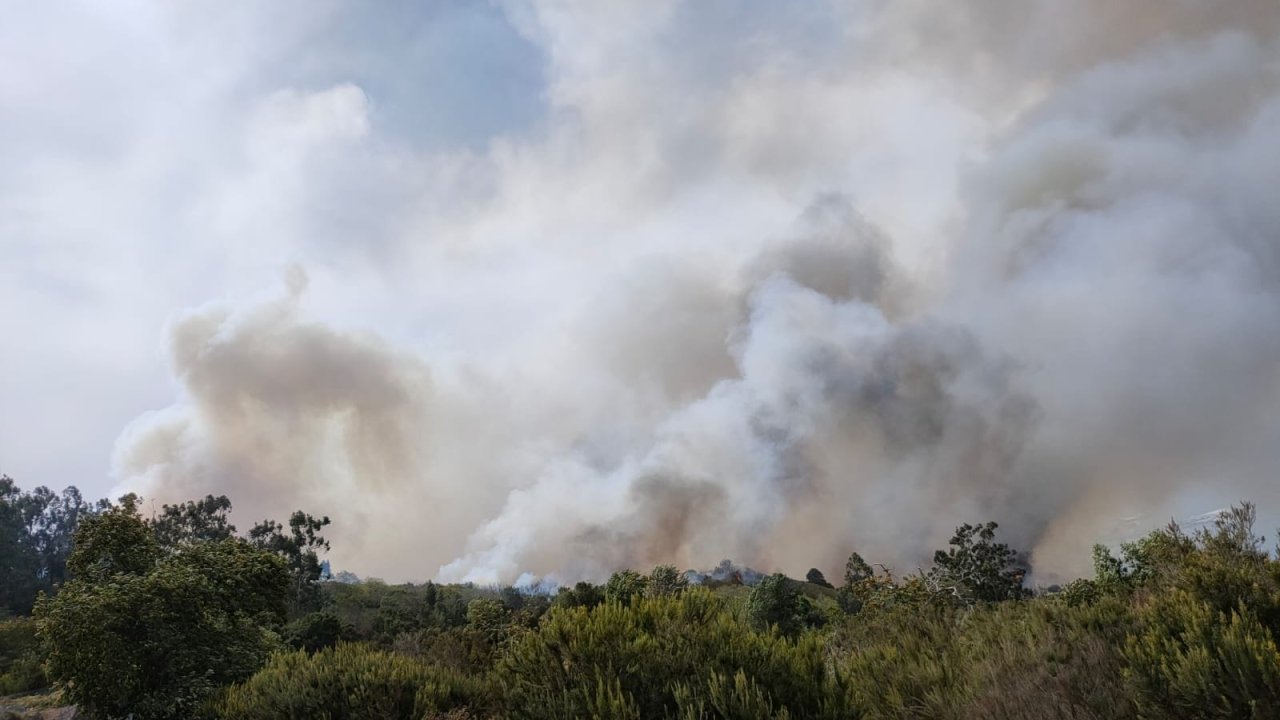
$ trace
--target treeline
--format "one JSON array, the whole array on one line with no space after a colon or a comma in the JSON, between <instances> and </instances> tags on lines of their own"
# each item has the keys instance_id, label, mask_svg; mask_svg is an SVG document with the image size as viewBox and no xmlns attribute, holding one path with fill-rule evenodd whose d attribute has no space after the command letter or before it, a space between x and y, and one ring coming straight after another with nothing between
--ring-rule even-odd
<instances>
[{"instance_id":1,"label":"treeline","mask_svg":"<svg viewBox=\"0 0 1280 720\"><path fill-rule=\"evenodd\" d=\"M1188 534L1174 524L1115 551L1094 547L1095 575L1050 593L1028 592L1018 552L997 541L995 524L962 525L929 568L900 575L853 554L836 583L814 570L802 581L772 574L749 586L731 572L693 586L674 566L615 573L605 584L579 583L552 595L461 585L318 582L321 521L300 513L287 525L267 524L269 537L225 529L226 498L208 498L147 520L128 499L88 515L75 531L61 589L36 601L33 616L0 624L0 661L15 654L31 658L86 716L98 718L455 718L1267 718L1280 716L1280 565L1254 533L1254 508L1246 503L1220 515L1214 526Z\"/></svg>"}]
</instances>

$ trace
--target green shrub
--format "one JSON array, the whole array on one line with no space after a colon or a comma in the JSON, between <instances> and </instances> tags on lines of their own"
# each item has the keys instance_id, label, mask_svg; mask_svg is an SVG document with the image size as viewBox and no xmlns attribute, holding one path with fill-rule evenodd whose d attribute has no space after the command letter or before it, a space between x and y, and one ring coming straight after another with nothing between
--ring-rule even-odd
<instances>
[{"instance_id":1,"label":"green shrub","mask_svg":"<svg viewBox=\"0 0 1280 720\"><path fill-rule=\"evenodd\" d=\"M791 640L777 634L755 632L717 598L704 590L692 590L672 596L635 599L627 606L611 601L594 608L554 608L537 630L514 639L500 657L494 673L507 718L626 717L660 718L701 708L710 713L723 695L722 681L741 673L750 686L768 694L769 706L797 717L856 717L847 705L847 694L839 678L829 671L821 639L810 633ZM607 703L611 711L601 715L601 703ZM711 683L712 675L723 676Z\"/></svg>"},{"instance_id":2,"label":"green shrub","mask_svg":"<svg viewBox=\"0 0 1280 720\"><path fill-rule=\"evenodd\" d=\"M788 720L791 716L786 708L775 708L768 692L750 679L741 671L731 677L718 673L712 673L705 683L705 692L701 693L691 690L689 686L679 687L675 693L681 720L709 720L713 719L732 720Z\"/></svg>"},{"instance_id":3,"label":"green shrub","mask_svg":"<svg viewBox=\"0 0 1280 720\"><path fill-rule=\"evenodd\" d=\"M36 634L35 621L25 616L0 620L0 695L6 695L27 692L47 687L49 683L42 667L44 658L41 646Z\"/></svg>"},{"instance_id":4,"label":"green shrub","mask_svg":"<svg viewBox=\"0 0 1280 720\"><path fill-rule=\"evenodd\" d=\"M261 670L243 683L227 688L212 706L217 716L229 720L309 720L316 717L331 720L419 720L462 709L483 696L483 686L476 680L430 666L410 658L376 650L360 644L340 644L311 654L299 651L278 654Z\"/></svg>"},{"instance_id":5,"label":"green shrub","mask_svg":"<svg viewBox=\"0 0 1280 720\"><path fill-rule=\"evenodd\" d=\"M625 605L630 603L632 598L641 597L645 594L648 581L647 577L629 569L613 573L605 585L604 593L607 599Z\"/></svg>"},{"instance_id":6,"label":"green shrub","mask_svg":"<svg viewBox=\"0 0 1280 720\"><path fill-rule=\"evenodd\" d=\"M199 543L156 562L152 567L127 567L96 561L87 577L70 580L54 598L42 597L36 608L38 631L49 650L48 666L51 677L64 683L66 698L91 716L186 720L218 687L249 677L280 643L268 627L282 621L288 581L282 561L239 540Z\"/></svg>"},{"instance_id":7,"label":"green shrub","mask_svg":"<svg viewBox=\"0 0 1280 720\"><path fill-rule=\"evenodd\" d=\"M802 625L800 599L793 582L780 573L763 578L751 591L747 603L747 618L756 630L766 631L775 626L783 634L794 634Z\"/></svg>"},{"instance_id":8,"label":"green shrub","mask_svg":"<svg viewBox=\"0 0 1280 720\"><path fill-rule=\"evenodd\" d=\"M1126 673L1137 697L1140 718L1274 718L1280 716L1280 653L1274 638L1247 606L1225 613L1183 591L1153 602L1144 612L1144 629L1129 638L1124 651L1130 665Z\"/></svg>"},{"instance_id":9,"label":"green shrub","mask_svg":"<svg viewBox=\"0 0 1280 720\"><path fill-rule=\"evenodd\" d=\"M354 627L330 611L319 611L305 615L285 625L283 636L285 641L293 648L312 652L335 645L340 642L354 640Z\"/></svg>"},{"instance_id":10,"label":"green shrub","mask_svg":"<svg viewBox=\"0 0 1280 720\"><path fill-rule=\"evenodd\" d=\"M1074 607L1049 599L982 605L967 609L926 604L918 606L901 605L867 612L849 619L828 636L828 649L861 707L871 717L1076 718L1123 718L1133 716L1122 674L1123 662L1119 649L1133 622L1126 603L1113 598L1090 606Z\"/></svg>"}]
</instances>

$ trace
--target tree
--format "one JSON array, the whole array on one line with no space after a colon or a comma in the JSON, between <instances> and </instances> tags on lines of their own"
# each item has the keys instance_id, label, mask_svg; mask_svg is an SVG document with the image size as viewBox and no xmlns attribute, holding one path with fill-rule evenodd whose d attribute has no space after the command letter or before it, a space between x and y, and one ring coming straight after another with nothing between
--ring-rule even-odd
<instances>
[{"instance_id":1,"label":"tree","mask_svg":"<svg viewBox=\"0 0 1280 720\"><path fill-rule=\"evenodd\" d=\"M228 516L232 508L230 500L224 495L216 496L208 495L203 499L172 505L164 504L161 513L150 522L160 546L168 550L174 550L186 543L223 540L234 536L236 528L229 521Z\"/></svg>"},{"instance_id":2,"label":"tree","mask_svg":"<svg viewBox=\"0 0 1280 720\"><path fill-rule=\"evenodd\" d=\"M500 601L490 598L476 598L469 602L466 609L467 625L488 637L491 641L495 640L504 633L509 623L510 614L506 607Z\"/></svg>"},{"instance_id":3,"label":"tree","mask_svg":"<svg viewBox=\"0 0 1280 720\"><path fill-rule=\"evenodd\" d=\"M591 608L604 602L605 595L601 588L589 582L582 581L577 583L571 588L560 588L555 599L555 605L565 607L584 607Z\"/></svg>"},{"instance_id":4,"label":"tree","mask_svg":"<svg viewBox=\"0 0 1280 720\"><path fill-rule=\"evenodd\" d=\"M645 593L648 579L634 571L628 569L613 573L605 585L605 597L609 600L618 602L625 605L630 603L633 598L643 597Z\"/></svg>"},{"instance_id":5,"label":"tree","mask_svg":"<svg viewBox=\"0 0 1280 720\"><path fill-rule=\"evenodd\" d=\"M844 575L844 583L838 591L837 596L837 604L846 614L855 614L860 613L870 597L877 589L873 568L855 551L850 556L846 563Z\"/></svg>"},{"instance_id":6,"label":"tree","mask_svg":"<svg viewBox=\"0 0 1280 720\"><path fill-rule=\"evenodd\" d=\"M238 539L194 543L167 555L161 552L153 533L137 512L136 498L126 497L121 504L83 523L75 535L75 548L67 564L73 576L56 596L41 598L35 608L38 632L49 651L47 667L51 676L64 684L66 698L92 717L166 720L191 717L216 688L249 677L279 644L267 627L283 621L290 580L283 561Z\"/></svg>"},{"instance_id":7,"label":"tree","mask_svg":"<svg viewBox=\"0 0 1280 720\"><path fill-rule=\"evenodd\" d=\"M675 595L687 589L689 581L672 565L660 565L655 567L648 577L646 584L646 596L651 597L661 597Z\"/></svg>"},{"instance_id":8,"label":"tree","mask_svg":"<svg viewBox=\"0 0 1280 720\"><path fill-rule=\"evenodd\" d=\"M132 493L121 498L119 504L83 521L74 534L74 549L67 562L67 568L73 577L87 581L98 581L125 574L144 574L153 568L162 553L153 533L138 513L138 497Z\"/></svg>"},{"instance_id":9,"label":"tree","mask_svg":"<svg viewBox=\"0 0 1280 720\"><path fill-rule=\"evenodd\" d=\"M955 534L949 542L950 549L935 551L934 566L924 578L934 592L950 593L962 603L991 602L1022 598L1028 594L1022 585L1027 570L1018 561L1018 554L1005 544L994 541L997 522L977 526L965 524L957 528Z\"/></svg>"},{"instance_id":10,"label":"tree","mask_svg":"<svg viewBox=\"0 0 1280 720\"><path fill-rule=\"evenodd\" d=\"M855 586L874 577L874 572L870 565L856 552L850 555L846 563L844 578L844 587L850 587Z\"/></svg>"},{"instance_id":11,"label":"tree","mask_svg":"<svg viewBox=\"0 0 1280 720\"><path fill-rule=\"evenodd\" d=\"M752 590L747 600L747 612L750 623L758 630L765 630L776 626L784 635L794 634L800 627L799 615L801 610L800 598L791 580L780 572L763 578Z\"/></svg>"},{"instance_id":12,"label":"tree","mask_svg":"<svg viewBox=\"0 0 1280 720\"><path fill-rule=\"evenodd\" d=\"M818 585L823 587L832 588L831 583L826 580L824 574L816 568L811 568L806 575L806 581L812 584Z\"/></svg>"},{"instance_id":13,"label":"tree","mask_svg":"<svg viewBox=\"0 0 1280 720\"><path fill-rule=\"evenodd\" d=\"M330 611L320 611L305 615L285 626L283 635L286 641L294 648L308 652L315 652L324 648L331 647L344 640L354 639L355 631L351 624Z\"/></svg>"},{"instance_id":14,"label":"tree","mask_svg":"<svg viewBox=\"0 0 1280 720\"><path fill-rule=\"evenodd\" d=\"M321 601L318 584L321 574L321 566L318 553L329 551L329 543L318 533L331 522L327 516L318 519L298 509L291 515L287 529L275 520L265 520L257 524L250 530L249 539L254 546L277 555L285 561L292 578L291 613L297 615L318 609Z\"/></svg>"},{"instance_id":15,"label":"tree","mask_svg":"<svg viewBox=\"0 0 1280 720\"><path fill-rule=\"evenodd\" d=\"M72 485L59 494L45 487L38 487L29 493L22 493L11 478L0 475L0 608L21 614L29 612L38 592L54 592L66 577L66 562L71 550L72 536L82 517L94 512L94 508L84 501L79 491Z\"/></svg>"},{"instance_id":16,"label":"tree","mask_svg":"<svg viewBox=\"0 0 1280 720\"><path fill-rule=\"evenodd\" d=\"M22 495L15 482L7 476L0 476L0 612L11 611L21 613L26 612L35 593L36 559L27 537L21 505Z\"/></svg>"}]
</instances>

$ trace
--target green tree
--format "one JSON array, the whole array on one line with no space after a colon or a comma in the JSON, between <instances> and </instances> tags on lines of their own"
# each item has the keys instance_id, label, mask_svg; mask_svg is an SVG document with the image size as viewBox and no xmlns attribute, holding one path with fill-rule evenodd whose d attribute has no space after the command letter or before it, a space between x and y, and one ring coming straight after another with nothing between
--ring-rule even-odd
<instances>
[{"instance_id":1,"label":"green tree","mask_svg":"<svg viewBox=\"0 0 1280 720\"><path fill-rule=\"evenodd\" d=\"M0 476L0 613L11 611L25 614L36 593L37 558L26 534L22 505L22 494L12 479L7 476Z\"/></svg>"},{"instance_id":2,"label":"green tree","mask_svg":"<svg viewBox=\"0 0 1280 720\"><path fill-rule=\"evenodd\" d=\"M0 611L7 610L20 614L28 613L39 591L54 592L66 578L66 562L71 550L72 536L82 517L94 513L94 508L84 501L79 491L73 486L58 494L45 487L38 487L28 493L20 491L13 480L6 476L0 476Z\"/></svg>"},{"instance_id":3,"label":"green tree","mask_svg":"<svg viewBox=\"0 0 1280 720\"><path fill-rule=\"evenodd\" d=\"M853 552L847 560L844 573L844 583L839 590L837 596L837 603L842 610L849 614L855 614L861 611L869 598L877 589L873 568L857 552Z\"/></svg>"},{"instance_id":4,"label":"green tree","mask_svg":"<svg viewBox=\"0 0 1280 720\"><path fill-rule=\"evenodd\" d=\"M571 588L560 588L555 598L554 604L559 606L572 607L582 606L587 607L593 607L605 601L605 593L600 587L585 581L580 581Z\"/></svg>"},{"instance_id":5,"label":"green tree","mask_svg":"<svg viewBox=\"0 0 1280 720\"><path fill-rule=\"evenodd\" d=\"M605 595L608 600L614 601L624 604L629 604L633 598L642 597L646 594L647 578L634 571L628 569L613 573L605 585Z\"/></svg>"},{"instance_id":6,"label":"green tree","mask_svg":"<svg viewBox=\"0 0 1280 720\"><path fill-rule=\"evenodd\" d=\"M331 647L342 641L355 639L355 631L351 624L330 611L320 611L305 615L287 624L284 629L283 635L286 642L292 647L309 652L314 652L324 648Z\"/></svg>"},{"instance_id":7,"label":"green tree","mask_svg":"<svg viewBox=\"0 0 1280 720\"><path fill-rule=\"evenodd\" d=\"M855 552L851 554L846 563L844 577L844 584L846 587L853 586L865 581L873 578L874 574L873 570L869 564L864 560L860 554Z\"/></svg>"},{"instance_id":8,"label":"green tree","mask_svg":"<svg viewBox=\"0 0 1280 720\"><path fill-rule=\"evenodd\" d=\"M950 549L935 551L934 566L926 576L927 583L934 592L952 595L962 603L1003 601L1027 596L1022 584L1027 570L1018 561L1018 554L1005 544L994 541L997 522L977 526L966 524L959 526L949 542Z\"/></svg>"},{"instance_id":9,"label":"green tree","mask_svg":"<svg viewBox=\"0 0 1280 720\"><path fill-rule=\"evenodd\" d=\"M675 595L687 589L688 582L685 576L679 572L674 565L659 565L654 568L648 577L646 584L646 596L651 597L663 597Z\"/></svg>"},{"instance_id":10,"label":"green tree","mask_svg":"<svg viewBox=\"0 0 1280 720\"><path fill-rule=\"evenodd\" d=\"M151 719L190 718L217 687L249 677L279 643L268 627L282 623L290 578L282 561L236 538L193 544L167 556L161 553L149 526L138 516L136 502L127 501L82 524L69 563L73 576L56 596L42 598L36 605L37 630L49 651L47 667L53 679L63 682L65 697L91 717Z\"/></svg>"},{"instance_id":11,"label":"green tree","mask_svg":"<svg viewBox=\"0 0 1280 720\"><path fill-rule=\"evenodd\" d=\"M812 584L818 585L823 587L832 588L832 584L826 580L824 574L816 568L811 568L806 574L806 581Z\"/></svg>"},{"instance_id":12,"label":"green tree","mask_svg":"<svg viewBox=\"0 0 1280 720\"><path fill-rule=\"evenodd\" d=\"M747 601L747 616L752 626L758 630L765 630L776 626L783 635L792 635L800 629L801 602L793 581L779 572L762 579L752 590Z\"/></svg>"},{"instance_id":13,"label":"green tree","mask_svg":"<svg viewBox=\"0 0 1280 720\"><path fill-rule=\"evenodd\" d=\"M74 578L90 582L104 580L120 575L138 575L150 571L161 556L160 548L151 529L139 516L137 496L130 494L121 498L119 503L96 515L86 518L79 526L74 536L74 549L67 562L67 569Z\"/></svg>"},{"instance_id":14,"label":"green tree","mask_svg":"<svg viewBox=\"0 0 1280 720\"><path fill-rule=\"evenodd\" d=\"M466 614L468 626L495 641L505 633L510 621L510 613L501 601L490 598L477 598L470 601L467 606Z\"/></svg>"},{"instance_id":15,"label":"green tree","mask_svg":"<svg viewBox=\"0 0 1280 720\"><path fill-rule=\"evenodd\" d=\"M186 543L223 540L234 536L236 528L229 521L228 516L233 506L226 495L215 496L208 494L205 498L172 505L164 504L159 515L150 522L160 546L171 551Z\"/></svg>"},{"instance_id":16,"label":"green tree","mask_svg":"<svg viewBox=\"0 0 1280 720\"><path fill-rule=\"evenodd\" d=\"M274 520L265 520L257 524L250 530L249 539L254 546L277 555L284 559L292 577L291 614L298 615L319 609L322 598L317 585L322 572L318 552L328 552L330 545L320 534L321 529L330 524L329 517L316 518L300 510L291 515L287 528Z\"/></svg>"}]
</instances>

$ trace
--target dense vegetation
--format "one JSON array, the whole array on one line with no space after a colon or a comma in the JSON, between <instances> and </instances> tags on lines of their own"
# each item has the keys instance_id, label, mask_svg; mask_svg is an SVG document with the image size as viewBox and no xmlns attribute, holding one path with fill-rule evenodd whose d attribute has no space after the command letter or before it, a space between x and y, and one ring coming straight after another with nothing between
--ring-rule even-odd
<instances>
[{"instance_id":1,"label":"dense vegetation","mask_svg":"<svg viewBox=\"0 0 1280 720\"><path fill-rule=\"evenodd\" d=\"M136 497L92 506L73 502L80 516L58 556L55 542L32 542L27 534L52 524L10 521L35 515L11 483L4 501L3 573L37 573L7 590L19 615L0 623L0 691L13 692L54 682L67 700L96 718L680 718L1280 718L1280 566L1254 533L1254 508L1246 503L1222 514L1213 527L1188 534L1174 524L1114 551L1094 547L1095 576L1049 592L1029 592L1018 553L998 541L996 524L962 525L929 568L902 577L853 553L837 583L812 569L804 580L728 572L694 583L672 566L616 573L604 584L579 583L552 595L460 585L321 582L318 553L328 547L320 534L328 520L297 513L287 524L263 522L242 538L226 520L231 503L219 497L164 508L156 518L142 518ZM18 591L33 586L44 595L30 603Z\"/></svg>"}]
</instances>

